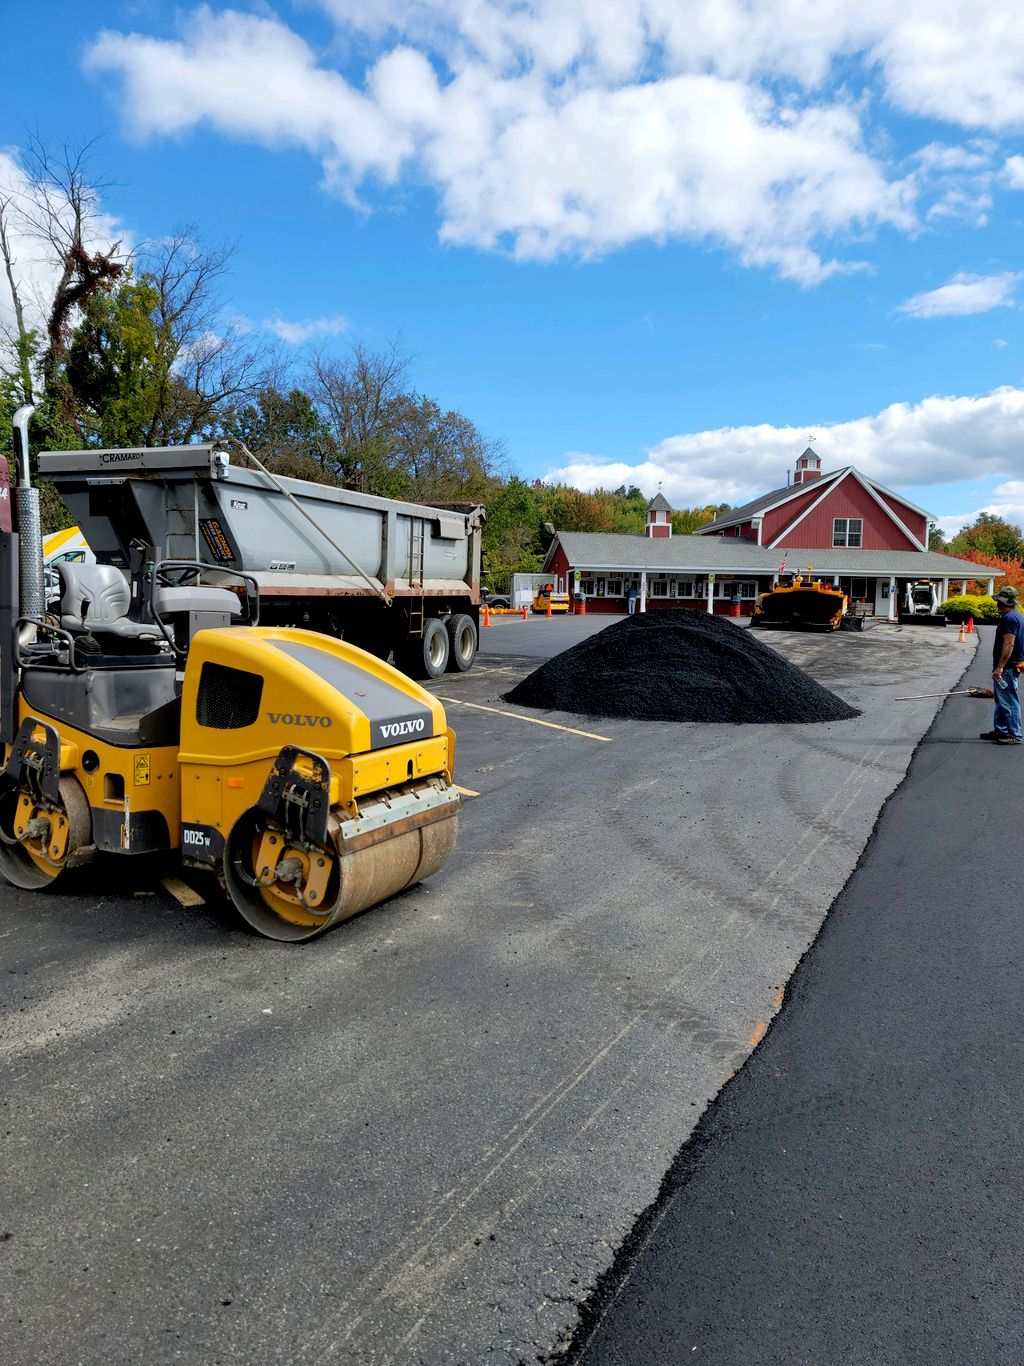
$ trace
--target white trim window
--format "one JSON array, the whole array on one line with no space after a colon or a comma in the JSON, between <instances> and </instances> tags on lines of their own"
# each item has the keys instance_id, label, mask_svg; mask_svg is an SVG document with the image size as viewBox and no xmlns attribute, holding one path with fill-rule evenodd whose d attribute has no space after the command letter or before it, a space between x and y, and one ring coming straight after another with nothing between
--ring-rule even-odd
<instances>
[{"instance_id":1,"label":"white trim window","mask_svg":"<svg viewBox=\"0 0 1024 1366\"><path fill-rule=\"evenodd\" d=\"M648 593L651 598L668 598L668 580L663 577L649 579Z\"/></svg>"},{"instance_id":2,"label":"white trim window","mask_svg":"<svg viewBox=\"0 0 1024 1366\"><path fill-rule=\"evenodd\" d=\"M863 523L863 518L833 518L833 547L858 548L862 547Z\"/></svg>"},{"instance_id":3,"label":"white trim window","mask_svg":"<svg viewBox=\"0 0 1024 1366\"><path fill-rule=\"evenodd\" d=\"M621 578L610 578L607 580L606 593L607 598L619 598L623 596L623 584Z\"/></svg>"}]
</instances>

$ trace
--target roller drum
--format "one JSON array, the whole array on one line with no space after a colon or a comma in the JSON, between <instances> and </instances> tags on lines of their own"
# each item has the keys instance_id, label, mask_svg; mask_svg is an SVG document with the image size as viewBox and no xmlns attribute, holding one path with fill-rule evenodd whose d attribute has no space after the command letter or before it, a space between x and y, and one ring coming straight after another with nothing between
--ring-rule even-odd
<instances>
[{"instance_id":1,"label":"roller drum","mask_svg":"<svg viewBox=\"0 0 1024 1366\"><path fill-rule=\"evenodd\" d=\"M291 844L285 831L265 821L254 808L237 822L227 842L224 861L225 883L230 899L248 925L265 937L290 943L314 938L343 921L402 892L438 871L447 861L456 845L461 801L453 789L430 789L418 793L426 809L406 815L404 803L416 802L416 794L407 793L393 803L369 803L362 821L349 820L343 811L332 811L328 826L328 847L320 850ZM317 883L316 865L323 868L326 859L330 874L319 874L327 892L310 907L311 890Z\"/></svg>"}]
</instances>

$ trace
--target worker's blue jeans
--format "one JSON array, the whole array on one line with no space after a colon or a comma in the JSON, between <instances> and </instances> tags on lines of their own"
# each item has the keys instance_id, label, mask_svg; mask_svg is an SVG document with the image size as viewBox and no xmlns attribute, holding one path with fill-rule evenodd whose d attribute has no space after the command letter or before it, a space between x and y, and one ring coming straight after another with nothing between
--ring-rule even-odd
<instances>
[{"instance_id":1,"label":"worker's blue jeans","mask_svg":"<svg viewBox=\"0 0 1024 1366\"><path fill-rule=\"evenodd\" d=\"M1020 738L1022 734L1020 698L1018 694L1017 677L1015 673L1004 672L999 680L993 679L994 709L993 729L1000 734Z\"/></svg>"}]
</instances>

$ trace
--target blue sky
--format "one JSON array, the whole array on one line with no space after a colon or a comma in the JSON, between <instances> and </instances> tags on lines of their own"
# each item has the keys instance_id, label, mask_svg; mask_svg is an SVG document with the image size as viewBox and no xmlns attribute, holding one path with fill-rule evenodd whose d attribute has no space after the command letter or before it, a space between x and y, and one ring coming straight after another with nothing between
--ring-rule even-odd
<instances>
[{"instance_id":1,"label":"blue sky","mask_svg":"<svg viewBox=\"0 0 1024 1366\"><path fill-rule=\"evenodd\" d=\"M981 0L966 22L956 0L908 0L903 6L818 0L813 26L800 0L536 0L306 0L229 6L54 0L0 19L8 53L0 112L0 148L15 156L30 129L51 142L99 136L93 165L109 179L102 207L132 242L159 236L186 222L239 245L226 291L231 309L254 324L344 348L352 338L376 346L401 333L416 387L473 418L524 476L663 488L676 505L747 498L780 482L811 434L827 468L852 463L907 492L951 528L985 506L1024 520L1024 279L1024 20L1019 3Z\"/></svg>"}]
</instances>

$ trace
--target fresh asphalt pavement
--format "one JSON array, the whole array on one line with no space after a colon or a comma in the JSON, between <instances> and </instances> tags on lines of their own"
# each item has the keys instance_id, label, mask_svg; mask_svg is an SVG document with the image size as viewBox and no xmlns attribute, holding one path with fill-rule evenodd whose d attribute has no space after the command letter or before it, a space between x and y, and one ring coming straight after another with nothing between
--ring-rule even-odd
<instances>
[{"instance_id":1,"label":"fresh asphalt pavement","mask_svg":"<svg viewBox=\"0 0 1024 1366\"><path fill-rule=\"evenodd\" d=\"M1024 1090L1019 1043L1024 926L1016 865L1024 749L994 746L976 737L991 725L991 704L951 698L919 747L903 784L889 802L862 859L788 988L785 1005L756 1054L718 1098L672 1166L659 1199L638 1223L601 1290L588 1307L572 1358L586 1366L663 1366L680 1361L758 1366L837 1363L1005 1366L1024 1360L1024 1205L1021 1198ZM966 681L985 687L990 670L989 629Z\"/></svg>"},{"instance_id":2,"label":"fresh asphalt pavement","mask_svg":"<svg viewBox=\"0 0 1024 1366\"><path fill-rule=\"evenodd\" d=\"M858 860L884 801L898 784L939 703L894 704L900 692L937 692L954 684L971 654L950 632L880 628L845 636L775 636L768 641L864 712L858 719L821 726L697 726L531 714L500 699L526 671L606 621L501 619L485 635L478 669L436 682L458 736L457 779L468 792L458 848L447 867L423 885L304 947L275 944L246 935L209 890L207 906L184 909L161 891L154 868L117 859L87 870L77 889L32 896L0 888L2 1147L0 1342L10 1362L466 1363L531 1361L570 1339L581 1303L612 1262L708 1104L753 1051L793 970ZM974 790L949 794L939 824L916 834L932 850L992 813ZM947 1002L933 1001L937 1041Z\"/></svg>"}]
</instances>

